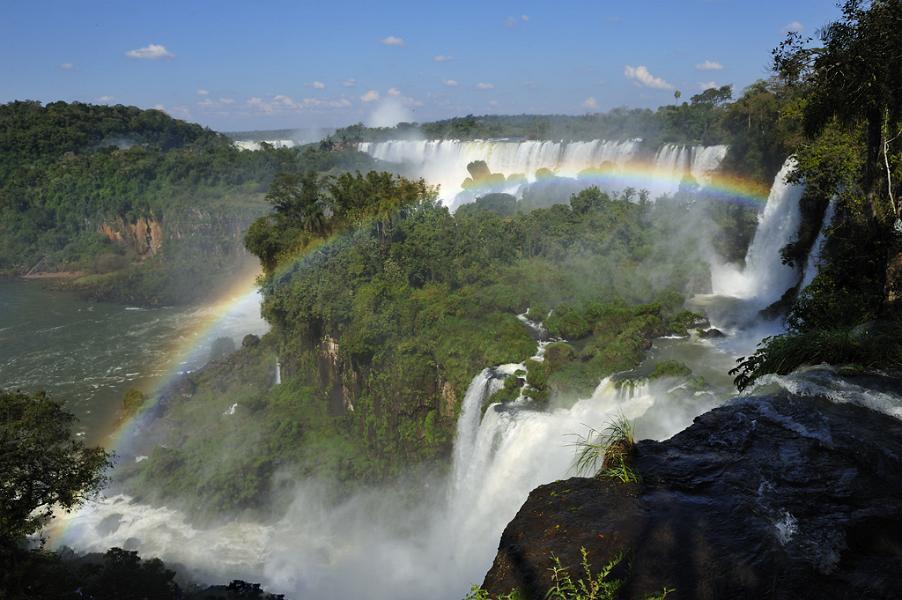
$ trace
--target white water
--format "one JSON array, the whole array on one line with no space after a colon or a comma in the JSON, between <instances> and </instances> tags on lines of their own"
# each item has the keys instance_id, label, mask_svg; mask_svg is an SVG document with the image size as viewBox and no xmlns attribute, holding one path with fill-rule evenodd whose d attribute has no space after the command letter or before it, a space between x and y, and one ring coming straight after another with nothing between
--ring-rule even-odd
<instances>
[{"instance_id":1,"label":"white water","mask_svg":"<svg viewBox=\"0 0 902 600\"><path fill-rule=\"evenodd\" d=\"M820 257L825 243L828 230L832 225L835 214L836 197L830 199L830 201L825 212L819 233L812 247L805 267L803 276L800 287L800 291L808 287L817 275L820 264Z\"/></svg>"},{"instance_id":2,"label":"white water","mask_svg":"<svg viewBox=\"0 0 902 600\"><path fill-rule=\"evenodd\" d=\"M264 143L269 145L276 149L283 148L291 148L295 146L296 142L290 139L280 139L276 140L238 140L233 142L234 146L241 150L252 151L259 151Z\"/></svg>"},{"instance_id":3,"label":"white water","mask_svg":"<svg viewBox=\"0 0 902 600\"><path fill-rule=\"evenodd\" d=\"M746 299L757 309L765 308L777 300L799 281L800 274L797 268L782 264L781 249L796 238L801 218L799 202L805 187L801 184L790 184L785 179L795 167L795 160L789 157L776 177L763 212L759 217L759 225L746 256L745 267L741 269L733 265L712 265L712 288L715 295Z\"/></svg>"},{"instance_id":4,"label":"white water","mask_svg":"<svg viewBox=\"0 0 902 600\"><path fill-rule=\"evenodd\" d=\"M177 510L132 502L127 496L117 496L89 506L71 519L62 541L83 550L102 551L111 546L123 546L189 566L201 577L223 578L240 576L263 582L266 587L299 598L462 598L471 584L480 582L495 553L500 534L534 487L569 475L573 457L571 434L584 432L587 423L599 428L619 413L637 421L637 428L662 439L689 425L694 414L710 406L710 398L699 400L705 404L676 417L663 386L640 385L619 390L606 378L591 396L569 406L540 412L521 406L491 406L480 420L481 406L496 385L490 369L475 376L462 407L452 475L446 482L423 479L405 483L411 490L423 485L423 499L412 503L395 489L373 490L336 503L325 487L313 481L300 483L287 516L273 525L239 521L207 529L197 529Z\"/></svg>"},{"instance_id":5,"label":"white water","mask_svg":"<svg viewBox=\"0 0 902 600\"><path fill-rule=\"evenodd\" d=\"M581 170L609 162L623 169L632 163L651 163L653 167L646 185L654 198L659 194L676 192L682 175L691 174L697 181L705 183L710 172L718 168L727 151L727 146L689 146L667 145L659 149L653 158L641 156L640 142L636 140L624 141L597 140L584 142L522 141L495 141L425 140L419 141L396 140L392 141L359 144L357 149L383 161L410 166L430 183L440 185L440 197L446 205L462 190L461 184L469 175L466 168L469 162L484 160L491 171L509 176L517 174L526 176L529 181L534 181L536 171L541 168L552 169L558 176L575 178ZM509 192L517 191L515 184Z\"/></svg>"}]
</instances>

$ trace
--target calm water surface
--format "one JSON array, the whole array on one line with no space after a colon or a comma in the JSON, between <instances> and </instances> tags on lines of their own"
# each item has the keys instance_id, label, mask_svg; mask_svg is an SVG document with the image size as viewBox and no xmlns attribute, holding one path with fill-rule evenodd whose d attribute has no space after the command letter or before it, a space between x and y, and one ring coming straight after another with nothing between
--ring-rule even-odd
<instances>
[{"instance_id":1,"label":"calm water surface","mask_svg":"<svg viewBox=\"0 0 902 600\"><path fill-rule=\"evenodd\" d=\"M48 289L40 281L0 280L0 389L43 390L64 401L68 409L79 418L76 433L91 442L98 442L111 425L125 392L133 387L152 394L163 379L173 373L195 370L209 360L211 343L218 337L230 337L238 346L245 333L265 333L269 326L259 316L259 297L254 291L228 299L214 307L168 308L147 309L85 300L70 292Z\"/></svg>"}]
</instances>

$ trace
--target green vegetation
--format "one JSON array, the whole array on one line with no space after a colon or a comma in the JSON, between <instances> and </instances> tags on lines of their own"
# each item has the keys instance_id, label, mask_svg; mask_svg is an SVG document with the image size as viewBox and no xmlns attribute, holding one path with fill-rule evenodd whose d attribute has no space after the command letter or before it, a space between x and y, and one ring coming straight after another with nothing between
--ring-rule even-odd
<instances>
[{"instance_id":1,"label":"green vegetation","mask_svg":"<svg viewBox=\"0 0 902 600\"><path fill-rule=\"evenodd\" d=\"M44 106L36 102L14 102L0 106L0 273L23 274L32 271L76 271L87 275L73 285L97 297L147 304L160 304L200 300L201 293L215 294L221 288L217 285L247 266L241 242L245 227L267 209L262 197L276 173L366 166L371 159L355 152L325 151L315 147L247 152L236 150L228 138L199 126L172 119L160 111L59 102Z\"/></svg>"},{"instance_id":2,"label":"green vegetation","mask_svg":"<svg viewBox=\"0 0 902 600\"><path fill-rule=\"evenodd\" d=\"M545 597L549 600L617 600L625 580L613 577L614 572L622 566L623 554L615 556L595 574L589 562L588 553L585 547L580 547L580 568L583 576L575 580L568 567L563 566L559 558L552 553L551 557L552 563L549 588ZM519 590L514 590L510 593L493 596L478 586L474 586L464 600L517 600L523 597ZM675 589L665 587L659 594L650 596L645 600L665 600Z\"/></svg>"},{"instance_id":3,"label":"green vegetation","mask_svg":"<svg viewBox=\"0 0 902 600\"><path fill-rule=\"evenodd\" d=\"M580 548L581 558L580 566L583 572L583 577L574 581L569 569L562 566L559 558L552 554L551 581L552 585L548 591L546 598L550 600L616 600L624 580L611 578L612 573L622 560L622 555L618 555L606 564L599 572L594 574L588 560L588 551L584 548Z\"/></svg>"},{"instance_id":4,"label":"green vegetation","mask_svg":"<svg viewBox=\"0 0 902 600\"><path fill-rule=\"evenodd\" d=\"M578 474L615 479L623 483L639 483L640 476L629 465L635 444L633 424L622 415L613 419L601 432L591 427L585 436L580 436L574 444L576 448L576 456L574 468Z\"/></svg>"},{"instance_id":5,"label":"green vegetation","mask_svg":"<svg viewBox=\"0 0 902 600\"><path fill-rule=\"evenodd\" d=\"M278 177L268 196L274 212L252 224L246 243L265 265L263 313L274 329L258 343L248 343L225 359L196 374L168 400L168 441L145 461L122 468L127 487L166 500L190 497L197 512L208 514L264 508L273 494L274 474L327 476L346 483L382 481L417 463L443 465L452 445L459 404L473 376L487 366L522 361L535 353L536 343L516 316L532 306L553 335L570 336L566 343L550 344L545 362L530 363L524 394L538 401L589 393L604 375L637 366L653 337L682 330L684 289L708 275L695 239L684 235L678 252L661 246L657 240L676 238L670 228L690 214L691 207L678 202L656 205L610 197L594 188L577 194L568 205L503 216L477 209L453 214L435 202L428 186L383 172L322 177L314 174ZM521 392L521 380L512 376L501 391L511 400ZM272 386L276 356L282 364L282 385Z\"/></svg>"},{"instance_id":6,"label":"green vegetation","mask_svg":"<svg viewBox=\"0 0 902 600\"><path fill-rule=\"evenodd\" d=\"M815 280L803 291L789 313L789 333L765 340L753 356L742 358L733 373L741 390L766 373L786 374L803 365L849 363L898 371L902 362L902 348L898 335L901 319L899 299L902 288L902 210L898 201L902 176L902 79L896 58L902 50L902 41L897 34L902 10L899 0L847 1L842 6L842 18L821 30L819 47L793 34L774 52L775 65L785 86L799 99L795 115L803 127L796 178L805 180L807 189L802 206L805 225L798 241L784 250L784 259L801 265L816 234L828 202L833 199L836 213L821 255L823 263Z\"/></svg>"}]
</instances>

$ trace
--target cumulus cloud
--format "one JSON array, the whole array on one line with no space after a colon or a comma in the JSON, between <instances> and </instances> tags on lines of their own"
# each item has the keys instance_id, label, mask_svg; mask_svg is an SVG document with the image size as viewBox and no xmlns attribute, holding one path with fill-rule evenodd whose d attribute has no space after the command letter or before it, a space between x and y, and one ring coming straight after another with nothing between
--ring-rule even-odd
<instances>
[{"instance_id":1,"label":"cumulus cloud","mask_svg":"<svg viewBox=\"0 0 902 600\"><path fill-rule=\"evenodd\" d=\"M446 55L437 55L433 57L433 61L438 62L447 62L453 60L453 57Z\"/></svg>"},{"instance_id":2,"label":"cumulus cloud","mask_svg":"<svg viewBox=\"0 0 902 600\"><path fill-rule=\"evenodd\" d=\"M389 46L404 46L405 44L404 39L399 37L393 36L389 36L381 40L381 44Z\"/></svg>"},{"instance_id":3,"label":"cumulus cloud","mask_svg":"<svg viewBox=\"0 0 902 600\"><path fill-rule=\"evenodd\" d=\"M165 46L158 44L150 44L147 46L129 51L125 53L129 58L156 60L159 59L171 59L175 57L174 54L167 50Z\"/></svg>"},{"instance_id":4,"label":"cumulus cloud","mask_svg":"<svg viewBox=\"0 0 902 600\"><path fill-rule=\"evenodd\" d=\"M490 90L495 88L495 85L491 83L481 82L476 84L476 89L483 90Z\"/></svg>"},{"instance_id":5,"label":"cumulus cloud","mask_svg":"<svg viewBox=\"0 0 902 600\"><path fill-rule=\"evenodd\" d=\"M312 88L321 90L326 88L326 86L323 82L319 81L314 81L307 84L306 83L307 86Z\"/></svg>"},{"instance_id":6,"label":"cumulus cloud","mask_svg":"<svg viewBox=\"0 0 902 600\"><path fill-rule=\"evenodd\" d=\"M805 28L799 21L795 20L786 25L782 30L784 34L791 33L799 33Z\"/></svg>"},{"instance_id":7,"label":"cumulus cloud","mask_svg":"<svg viewBox=\"0 0 902 600\"><path fill-rule=\"evenodd\" d=\"M701 82L698 84L699 88L703 91L713 88L717 88L720 87L717 82L713 81L706 82Z\"/></svg>"},{"instance_id":8,"label":"cumulus cloud","mask_svg":"<svg viewBox=\"0 0 902 600\"><path fill-rule=\"evenodd\" d=\"M59 65L59 68L63 70L74 70L74 64L70 63L63 63Z\"/></svg>"},{"instance_id":9,"label":"cumulus cloud","mask_svg":"<svg viewBox=\"0 0 902 600\"><path fill-rule=\"evenodd\" d=\"M595 97L589 96L582 104L582 106L590 110L598 110L598 103Z\"/></svg>"},{"instance_id":10,"label":"cumulus cloud","mask_svg":"<svg viewBox=\"0 0 902 600\"><path fill-rule=\"evenodd\" d=\"M342 81L342 86L345 87L352 87L356 86L357 82L355 78L349 78Z\"/></svg>"},{"instance_id":11,"label":"cumulus cloud","mask_svg":"<svg viewBox=\"0 0 902 600\"><path fill-rule=\"evenodd\" d=\"M722 64L716 61L709 60L705 60L705 61L696 65L695 68L700 71L710 71L721 70L724 68Z\"/></svg>"},{"instance_id":12,"label":"cumulus cloud","mask_svg":"<svg viewBox=\"0 0 902 600\"><path fill-rule=\"evenodd\" d=\"M162 104L156 104L152 106L152 109L160 111L165 112L166 110L165 106Z\"/></svg>"},{"instance_id":13,"label":"cumulus cloud","mask_svg":"<svg viewBox=\"0 0 902 600\"><path fill-rule=\"evenodd\" d=\"M375 90L369 90L363 94L360 98L361 102L368 103L373 102L379 100L380 96L379 92Z\"/></svg>"},{"instance_id":14,"label":"cumulus cloud","mask_svg":"<svg viewBox=\"0 0 902 600\"><path fill-rule=\"evenodd\" d=\"M662 78L652 75L646 67L642 65L635 67L627 65L624 70L624 73L627 78L632 80L638 85L645 87L656 89L673 89L673 85L667 82Z\"/></svg>"},{"instance_id":15,"label":"cumulus cloud","mask_svg":"<svg viewBox=\"0 0 902 600\"><path fill-rule=\"evenodd\" d=\"M219 102L226 105L234 104L235 102L236 101L232 98L228 97L221 97L223 98L219 98Z\"/></svg>"},{"instance_id":16,"label":"cumulus cloud","mask_svg":"<svg viewBox=\"0 0 902 600\"><path fill-rule=\"evenodd\" d=\"M401 91L397 88L392 87L388 90L387 91L387 95L396 97L401 95Z\"/></svg>"},{"instance_id":17,"label":"cumulus cloud","mask_svg":"<svg viewBox=\"0 0 902 600\"><path fill-rule=\"evenodd\" d=\"M448 80L443 80L442 84L448 87L455 87L459 85L458 81L451 79L446 79Z\"/></svg>"},{"instance_id":18,"label":"cumulus cloud","mask_svg":"<svg viewBox=\"0 0 902 600\"><path fill-rule=\"evenodd\" d=\"M196 92L198 96L207 96L209 95L209 91L205 89L198 89Z\"/></svg>"}]
</instances>

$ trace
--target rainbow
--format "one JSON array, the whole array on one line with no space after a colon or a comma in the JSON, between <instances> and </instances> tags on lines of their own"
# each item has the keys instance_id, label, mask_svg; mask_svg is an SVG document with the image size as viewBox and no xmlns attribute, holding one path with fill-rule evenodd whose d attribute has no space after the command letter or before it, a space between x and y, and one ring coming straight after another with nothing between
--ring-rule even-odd
<instances>
[{"instance_id":1,"label":"rainbow","mask_svg":"<svg viewBox=\"0 0 902 600\"><path fill-rule=\"evenodd\" d=\"M651 163L632 162L621 165L600 166L588 166L581 170L554 171L548 170L555 177L576 181L581 184L594 185L608 191L621 191L629 187L638 190L679 190L681 185L694 183L698 186L695 193L707 198L759 207L766 202L769 194L769 187L751 179L717 171L709 171L700 176L698 181L688 177L686 171L673 171L662 169ZM473 183L464 190L476 196L486 193L504 190L513 191L525 182L521 179L509 179L507 185L497 180L489 179ZM530 183L546 181L553 177L537 175Z\"/></svg>"},{"instance_id":2,"label":"rainbow","mask_svg":"<svg viewBox=\"0 0 902 600\"><path fill-rule=\"evenodd\" d=\"M259 269L253 269L241 274L217 300L202 307L189 328L180 332L170 348L164 354L167 358L165 363L154 368L154 372L161 373L150 390L143 390L147 397L145 403L132 415L115 423L102 439L106 440L105 446L116 454L122 452L134 433L157 407L165 389L170 386L181 376L190 371L192 365L203 364L204 352L208 351L210 344L221 332L222 325L226 320L248 304L257 302Z\"/></svg>"}]
</instances>

